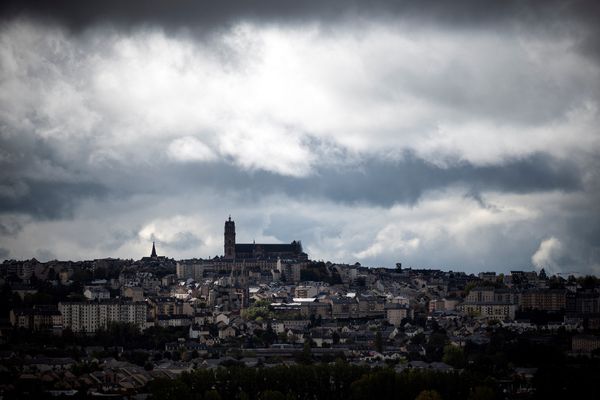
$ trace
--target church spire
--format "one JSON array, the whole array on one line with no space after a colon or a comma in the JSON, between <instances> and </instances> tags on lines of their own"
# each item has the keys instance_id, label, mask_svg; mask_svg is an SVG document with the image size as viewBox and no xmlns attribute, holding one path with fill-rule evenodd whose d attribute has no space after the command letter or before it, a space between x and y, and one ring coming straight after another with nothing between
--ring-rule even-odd
<instances>
[{"instance_id":1,"label":"church spire","mask_svg":"<svg viewBox=\"0 0 600 400\"><path fill-rule=\"evenodd\" d=\"M151 256L151 258L156 258L158 257L156 251L155 246L155 242L153 241L152 251Z\"/></svg>"}]
</instances>

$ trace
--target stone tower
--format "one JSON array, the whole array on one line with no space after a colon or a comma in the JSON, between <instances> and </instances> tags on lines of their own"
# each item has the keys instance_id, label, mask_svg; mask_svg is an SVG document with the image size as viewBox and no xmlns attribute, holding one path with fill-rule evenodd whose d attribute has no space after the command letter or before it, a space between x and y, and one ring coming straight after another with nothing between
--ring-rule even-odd
<instances>
[{"instance_id":1,"label":"stone tower","mask_svg":"<svg viewBox=\"0 0 600 400\"><path fill-rule=\"evenodd\" d=\"M225 223L224 240L224 257L227 259L235 259L235 245L236 241L235 234L235 222L231 220L231 215Z\"/></svg>"}]
</instances>

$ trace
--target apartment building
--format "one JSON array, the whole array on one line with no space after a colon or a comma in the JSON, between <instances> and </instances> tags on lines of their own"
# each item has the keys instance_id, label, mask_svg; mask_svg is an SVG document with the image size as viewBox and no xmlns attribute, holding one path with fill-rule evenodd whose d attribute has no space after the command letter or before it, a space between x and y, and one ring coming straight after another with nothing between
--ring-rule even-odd
<instances>
[{"instance_id":1,"label":"apartment building","mask_svg":"<svg viewBox=\"0 0 600 400\"><path fill-rule=\"evenodd\" d=\"M74 332L78 332L93 333L103 329L107 329L110 323L117 322L131 323L137 325L141 330L145 328L147 313L147 306L145 302L111 301L96 301L92 302L69 302L59 303L59 309L63 318L63 326L70 329Z\"/></svg>"}]
</instances>

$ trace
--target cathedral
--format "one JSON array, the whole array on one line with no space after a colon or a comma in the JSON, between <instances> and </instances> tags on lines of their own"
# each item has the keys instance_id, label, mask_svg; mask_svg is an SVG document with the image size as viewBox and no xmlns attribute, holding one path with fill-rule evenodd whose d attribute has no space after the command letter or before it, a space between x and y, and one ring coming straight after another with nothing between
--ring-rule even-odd
<instances>
[{"instance_id":1,"label":"cathedral","mask_svg":"<svg viewBox=\"0 0 600 400\"><path fill-rule=\"evenodd\" d=\"M308 260L308 255L303 252L301 242L295 240L289 244L269 244L247 243L236 243L235 223L230 217L225 221L224 240L224 258L228 260L256 260L260 259L267 260L273 260L277 259L288 260Z\"/></svg>"}]
</instances>

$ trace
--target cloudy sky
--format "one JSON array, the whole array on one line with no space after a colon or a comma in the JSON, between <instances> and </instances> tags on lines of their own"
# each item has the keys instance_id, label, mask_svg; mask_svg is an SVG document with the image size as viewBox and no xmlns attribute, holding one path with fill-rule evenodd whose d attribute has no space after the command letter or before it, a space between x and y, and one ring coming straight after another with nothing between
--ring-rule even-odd
<instances>
[{"instance_id":1,"label":"cloudy sky","mask_svg":"<svg viewBox=\"0 0 600 400\"><path fill-rule=\"evenodd\" d=\"M87 259L103 257L139 258L149 254L153 239L160 254L178 259L223 254L223 222L230 213L236 222L238 241L285 242L300 239L311 258L376 266L404 265L470 271L546 268L550 272L600 273L600 7L592 1L470 1L370 2L326 0L298 2L274 1L194 1L86 2L62 0L52 2L8 1L0 9L0 259Z\"/></svg>"}]
</instances>

